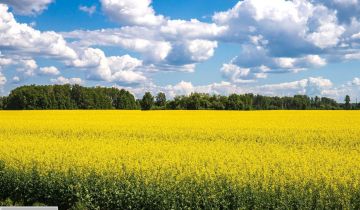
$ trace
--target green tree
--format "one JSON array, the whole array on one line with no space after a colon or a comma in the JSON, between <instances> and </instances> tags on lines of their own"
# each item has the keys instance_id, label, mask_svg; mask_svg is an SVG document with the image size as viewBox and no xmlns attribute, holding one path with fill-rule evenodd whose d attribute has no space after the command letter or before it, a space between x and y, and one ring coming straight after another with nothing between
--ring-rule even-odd
<instances>
[{"instance_id":1,"label":"green tree","mask_svg":"<svg viewBox=\"0 0 360 210\"><path fill-rule=\"evenodd\" d=\"M228 102L226 107L228 111L229 110L242 110L244 109L244 105L242 101L240 96L236 94L231 94L228 98Z\"/></svg>"},{"instance_id":2,"label":"green tree","mask_svg":"<svg viewBox=\"0 0 360 210\"><path fill-rule=\"evenodd\" d=\"M115 102L115 108L117 109L128 110L132 110L137 108L136 101L135 102L135 97L129 92L123 89L119 90L121 91L117 90L116 97L117 95Z\"/></svg>"},{"instance_id":3,"label":"green tree","mask_svg":"<svg viewBox=\"0 0 360 210\"><path fill-rule=\"evenodd\" d=\"M153 108L154 102L154 98L150 92L146 92L141 101L141 109L144 110L151 110L152 106Z\"/></svg>"},{"instance_id":4,"label":"green tree","mask_svg":"<svg viewBox=\"0 0 360 210\"><path fill-rule=\"evenodd\" d=\"M157 94L155 102L155 105L159 107L165 108L167 99L166 100L166 96L165 93L161 92Z\"/></svg>"},{"instance_id":5,"label":"green tree","mask_svg":"<svg viewBox=\"0 0 360 210\"><path fill-rule=\"evenodd\" d=\"M346 110L350 110L351 108L350 100L351 102L351 100L349 95L346 95L345 100L345 108Z\"/></svg>"}]
</instances>

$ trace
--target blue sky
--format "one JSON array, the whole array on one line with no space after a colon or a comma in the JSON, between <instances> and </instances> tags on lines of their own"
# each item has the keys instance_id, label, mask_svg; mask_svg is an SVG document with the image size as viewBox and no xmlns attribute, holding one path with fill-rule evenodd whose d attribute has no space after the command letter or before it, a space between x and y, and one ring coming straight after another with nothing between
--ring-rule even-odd
<instances>
[{"instance_id":1,"label":"blue sky","mask_svg":"<svg viewBox=\"0 0 360 210\"><path fill-rule=\"evenodd\" d=\"M139 97L146 91L157 92L164 92L170 97L195 92L204 92L214 94L246 93L250 92L266 95L289 95L300 94L328 96L341 101L347 93L354 98L360 96L360 79L359 70L360 50L360 2L356 0L271 0L267 1L257 0L238 1L234 0L100 0L0 0L0 94L5 95L18 86L30 84L56 84L77 83L87 86L101 85L128 89Z\"/></svg>"}]
</instances>

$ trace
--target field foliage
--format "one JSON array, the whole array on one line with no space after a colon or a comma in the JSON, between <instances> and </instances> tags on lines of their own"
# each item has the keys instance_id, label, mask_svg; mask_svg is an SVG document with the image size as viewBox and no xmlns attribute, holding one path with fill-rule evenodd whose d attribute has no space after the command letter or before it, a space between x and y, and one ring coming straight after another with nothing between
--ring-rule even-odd
<instances>
[{"instance_id":1,"label":"field foliage","mask_svg":"<svg viewBox=\"0 0 360 210\"><path fill-rule=\"evenodd\" d=\"M15 205L32 205L36 203L59 206L64 209L246 209L360 209L360 112L352 111L269 111L247 112L197 111L155 111L151 112L129 111L4 111L0 113L0 200Z\"/></svg>"}]
</instances>

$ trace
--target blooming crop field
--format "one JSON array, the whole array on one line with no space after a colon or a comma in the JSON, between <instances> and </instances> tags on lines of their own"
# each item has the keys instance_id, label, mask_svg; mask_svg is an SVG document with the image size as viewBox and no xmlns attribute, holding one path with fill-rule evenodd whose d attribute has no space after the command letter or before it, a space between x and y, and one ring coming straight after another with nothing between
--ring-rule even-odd
<instances>
[{"instance_id":1,"label":"blooming crop field","mask_svg":"<svg viewBox=\"0 0 360 210\"><path fill-rule=\"evenodd\" d=\"M132 111L1 111L0 116L0 201L10 201L16 204L32 205L36 202L58 206L62 209L78 208L89 209L185 209L306 209L310 208L360 209L360 112L352 111L274 111L240 112L204 111L154 111L150 112Z\"/></svg>"}]
</instances>

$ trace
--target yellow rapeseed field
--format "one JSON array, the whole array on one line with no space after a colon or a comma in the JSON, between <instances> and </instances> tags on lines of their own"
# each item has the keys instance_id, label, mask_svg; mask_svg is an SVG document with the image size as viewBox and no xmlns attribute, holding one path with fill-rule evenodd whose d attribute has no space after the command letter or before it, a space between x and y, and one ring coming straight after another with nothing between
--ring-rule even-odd
<instances>
[{"instance_id":1,"label":"yellow rapeseed field","mask_svg":"<svg viewBox=\"0 0 360 210\"><path fill-rule=\"evenodd\" d=\"M3 163L3 173L11 173L0 186L7 194L0 192L0 200L9 197L27 202L33 201L17 191L11 191L10 182L27 191L28 185L14 179L25 180L24 174L32 174L35 168L42 186L47 193L46 183L55 182L56 177L48 174L55 173L59 176L75 176L77 180L63 188L71 190L75 197L71 202L81 202L90 209L131 208L233 208L283 208L333 208L356 209L360 204L360 112L352 111L268 111L240 112L206 111L153 111L149 112L133 111L1 111L0 116L0 159ZM58 204L50 198L37 198L40 202ZM116 190L126 185L131 187L116 194ZM126 200L141 203L143 206L135 206ZM93 184L89 184L90 176L95 176ZM130 196L126 195L130 189L134 191ZM122 203L112 204L116 200L122 200ZM157 196L156 202L148 200ZM103 182L100 187L99 180L108 180ZM63 208L70 208L63 203ZM52 188L59 186L53 183ZM150 189L155 190L151 195ZM27 180L34 181L33 177Z\"/></svg>"}]
</instances>

